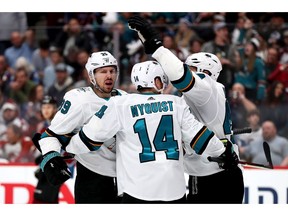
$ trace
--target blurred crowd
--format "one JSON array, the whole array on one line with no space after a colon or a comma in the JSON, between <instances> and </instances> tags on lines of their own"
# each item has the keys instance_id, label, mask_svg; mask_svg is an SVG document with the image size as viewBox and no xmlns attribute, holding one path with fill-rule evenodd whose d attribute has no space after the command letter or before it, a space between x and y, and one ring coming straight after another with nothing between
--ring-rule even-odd
<instances>
[{"instance_id":1,"label":"blurred crowd","mask_svg":"<svg viewBox=\"0 0 288 216\"><path fill-rule=\"evenodd\" d=\"M142 46L135 33L128 28L127 19L136 13L129 12L89 13L69 13L0 13L0 160L10 162L33 162L38 155L32 143L31 138L35 132L40 132L47 120L43 116L41 108L44 97L48 95L54 98L59 107L66 91L75 88L89 85L85 68L85 64L91 52L102 50L106 50L112 53L117 58L120 69L120 74L117 87L128 92L135 92L130 81L130 71L135 63L147 60L152 57L145 54ZM288 84L288 22L286 13L213 13L185 12L181 13L171 12L161 12L157 13L137 13L144 17L156 26L163 38L163 45L184 61L190 54L202 51L214 53L221 61L223 69L218 79L226 88L226 93L231 107L232 119L234 128L252 127L252 134L235 135L235 140L239 145L241 159L261 163L267 162L259 149L264 140L271 144L272 159L275 158L275 165L288 165L288 117L287 106ZM180 94L170 85L166 90L166 94Z\"/></svg>"}]
</instances>

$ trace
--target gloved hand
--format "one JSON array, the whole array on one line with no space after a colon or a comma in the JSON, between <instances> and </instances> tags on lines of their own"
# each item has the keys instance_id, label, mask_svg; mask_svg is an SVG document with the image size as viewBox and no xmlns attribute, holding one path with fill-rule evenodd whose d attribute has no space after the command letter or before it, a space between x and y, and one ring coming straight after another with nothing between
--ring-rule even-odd
<instances>
[{"instance_id":1,"label":"gloved hand","mask_svg":"<svg viewBox=\"0 0 288 216\"><path fill-rule=\"evenodd\" d=\"M132 16L128 21L129 28L133 30L137 31L139 37L144 46L146 55L147 54L151 54L155 52L159 47L163 45L158 32L157 32L155 28L153 28L149 22L145 19L139 16Z\"/></svg>"},{"instance_id":2,"label":"gloved hand","mask_svg":"<svg viewBox=\"0 0 288 216\"><path fill-rule=\"evenodd\" d=\"M39 140L41 139L41 134L39 133L35 133L33 137L32 138L33 143L37 149L41 152L42 152L39 144Z\"/></svg>"},{"instance_id":3,"label":"gloved hand","mask_svg":"<svg viewBox=\"0 0 288 216\"><path fill-rule=\"evenodd\" d=\"M49 183L55 186L61 185L63 183L71 177L71 172L70 172L66 163L59 153L55 151L51 151L43 155L43 159L40 165L41 170L44 172Z\"/></svg>"},{"instance_id":4,"label":"gloved hand","mask_svg":"<svg viewBox=\"0 0 288 216\"><path fill-rule=\"evenodd\" d=\"M220 168L225 169L225 170L232 169L236 167L237 167L238 163L239 163L239 159L237 155L233 149L232 144L229 140L226 140L222 141L226 147L225 151L218 157L208 157L208 159L209 161L218 162Z\"/></svg>"},{"instance_id":5,"label":"gloved hand","mask_svg":"<svg viewBox=\"0 0 288 216\"><path fill-rule=\"evenodd\" d=\"M40 178L42 172L40 168L39 168L34 172L34 176L38 179Z\"/></svg>"}]
</instances>

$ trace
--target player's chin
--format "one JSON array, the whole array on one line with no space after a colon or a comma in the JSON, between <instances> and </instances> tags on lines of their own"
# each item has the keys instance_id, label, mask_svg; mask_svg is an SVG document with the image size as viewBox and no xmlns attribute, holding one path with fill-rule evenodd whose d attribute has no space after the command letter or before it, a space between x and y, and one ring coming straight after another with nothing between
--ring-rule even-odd
<instances>
[{"instance_id":1,"label":"player's chin","mask_svg":"<svg viewBox=\"0 0 288 216\"><path fill-rule=\"evenodd\" d=\"M103 89L106 93L110 93L113 89L114 85L105 85L104 89Z\"/></svg>"}]
</instances>

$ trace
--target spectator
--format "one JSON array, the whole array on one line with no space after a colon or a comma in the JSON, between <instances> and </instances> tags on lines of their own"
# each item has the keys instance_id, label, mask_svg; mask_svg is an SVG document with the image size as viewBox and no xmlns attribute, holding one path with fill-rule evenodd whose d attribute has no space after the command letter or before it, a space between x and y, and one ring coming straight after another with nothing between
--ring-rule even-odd
<instances>
[{"instance_id":1,"label":"spectator","mask_svg":"<svg viewBox=\"0 0 288 216\"><path fill-rule=\"evenodd\" d=\"M85 80L86 75L87 73L85 71L85 65L90 55L84 50L80 50L77 52L76 61L76 65L74 73L73 72L72 77L74 81L75 82Z\"/></svg>"},{"instance_id":2,"label":"spectator","mask_svg":"<svg viewBox=\"0 0 288 216\"><path fill-rule=\"evenodd\" d=\"M2 108L4 104L6 101L6 99L2 91L0 91L0 124L4 123L3 122Z\"/></svg>"},{"instance_id":3,"label":"spectator","mask_svg":"<svg viewBox=\"0 0 288 216\"><path fill-rule=\"evenodd\" d=\"M272 121L264 121L262 124L262 137L253 141L250 145L246 147L241 149L243 157L248 161L255 163L263 164L267 164L267 160L264 153L263 147L263 143L264 141L268 142L269 146L270 146L271 156L273 165L277 166L281 166L285 165L284 162L287 161L288 155L288 141L286 138L282 137L277 134L277 129L275 125Z\"/></svg>"},{"instance_id":4,"label":"spectator","mask_svg":"<svg viewBox=\"0 0 288 216\"><path fill-rule=\"evenodd\" d=\"M118 21L115 23L113 23L109 29L108 35L110 35L109 42L108 44L107 42L107 50L111 50L117 48L116 43L113 43L114 39L115 41L115 36L120 38L119 39L119 46L118 44L119 53L116 53L115 57L120 60L118 62L121 73L121 76L119 76L119 82L123 82L125 79L129 77L130 73L130 67L129 63L130 57L128 53L128 50L126 46L129 42L134 39L132 36L131 31L126 23L128 21L124 20L126 21ZM136 54L135 52L134 55Z\"/></svg>"},{"instance_id":5,"label":"spectator","mask_svg":"<svg viewBox=\"0 0 288 216\"><path fill-rule=\"evenodd\" d=\"M274 71L272 71L269 75L267 79L269 83L271 83L277 81L281 82L283 84L285 88L284 92L287 94L288 94L288 62L280 64L278 64Z\"/></svg>"},{"instance_id":6,"label":"spectator","mask_svg":"<svg viewBox=\"0 0 288 216\"><path fill-rule=\"evenodd\" d=\"M249 19L246 15L242 16L243 15L239 15L234 28L231 35L231 43L237 46L239 52L242 53L244 52L244 47L245 43L258 34L256 30L254 29L254 25L253 20Z\"/></svg>"},{"instance_id":7,"label":"spectator","mask_svg":"<svg viewBox=\"0 0 288 216\"><path fill-rule=\"evenodd\" d=\"M8 102L5 102L1 109L2 117L3 121L0 124L0 140L6 139L5 134L7 127L10 123L12 123L17 126L22 128L22 132L26 135L28 132L28 128L29 126L26 120L25 119L20 117L19 114L19 107L14 103L10 101L6 101Z\"/></svg>"},{"instance_id":8,"label":"spectator","mask_svg":"<svg viewBox=\"0 0 288 216\"><path fill-rule=\"evenodd\" d=\"M259 41L259 47L256 53L257 56L261 58L261 59L265 61L267 59L268 53L268 47L269 47L267 42L262 34L258 34L254 36L256 37L255 38ZM276 47L274 47L277 49L280 49ZM252 37L251 41L253 39Z\"/></svg>"},{"instance_id":9,"label":"spectator","mask_svg":"<svg viewBox=\"0 0 288 216\"><path fill-rule=\"evenodd\" d=\"M67 91L71 89L73 85L73 80L69 74L67 69L67 65L64 63L60 63L55 66L56 78L54 85L51 86L48 90L48 95L49 95L55 98L56 101L57 99L57 106L60 106L61 103L64 95Z\"/></svg>"},{"instance_id":10,"label":"spectator","mask_svg":"<svg viewBox=\"0 0 288 216\"><path fill-rule=\"evenodd\" d=\"M6 59L4 55L0 55L0 88L2 92L6 95L8 94L9 88L9 84L13 78L13 74L10 73L9 65L7 63Z\"/></svg>"},{"instance_id":11,"label":"spectator","mask_svg":"<svg viewBox=\"0 0 288 216\"><path fill-rule=\"evenodd\" d=\"M242 56L242 61L243 63L241 72L237 72L235 78L235 82L238 82L242 84L245 88L245 90L247 98L256 103L260 103L264 100L265 96L266 86L266 75L265 71L264 62L261 58L256 55L257 50L259 49L260 45L259 41L255 38L252 38L250 41L245 44L245 47L244 56Z\"/></svg>"},{"instance_id":12,"label":"spectator","mask_svg":"<svg viewBox=\"0 0 288 216\"><path fill-rule=\"evenodd\" d=\"M39 41L39 48L38 48L33 52L32 57L32 64L34 65L35 69L34 80L38 83L43 83L44 71L44 69L48 66L52 64L50 54L49 56L49 51L50 43L48 39L43 39Z\"/></svg>"},{"instance_id":13,"label":"spectator","mask_svg":"<svg viewBox=\"0 0 288 216\"><path fill-rule=\"evenodd\" d=\"M280 66L279 61L279 51L278 49L274 47L271 47L267 49L267 56L265 60L265 67L266 75L268 83L271 82L271 79L269 79L270 74L276 70Z\"/></svg>"},{"instance_id":14,"label":"spectator","mask_svg":"<svg viewBox=\"0 0 288 216\"><path fill-rule=\"evenodd\" d=\"M74 88L89 86L90 84L90 83L87 71L86 70L85 65L89 57L89 55L86 51L82 50L84 51L80 51L77 56L78 69L77 73L76 70L72 75L72 79L73 77L75 81L73 87Z\"/></svg>"},{"instance_id":15,"label":"spectator","mask_svg":"<svg viewBox=\"0 0 288 216\"><path fill-rule=\"evenodd\" d=\"M30 48L24 41L23 35L21 35L21 33L17 31L15 31L11 33L11 40L12 46L11 46L5 50L4 54L6 58L9 65L14 69L15 69L16 60L20 57L22 57L26 58L27 61L31 63L32 58L32 54L33 52Z\"/></svg>"},{"instance_id":16,"label":"spectator","mask_svg":"<svg viewBox=\"0 0 288 216\"><path fill-rule=\"evenodd\" d=\"M78 68L79 66L77 62L77 56L79 52L80 51L78 47L74 46L71 46L68 50L67 56L64 57L64 60L65 64L70 66L74 69L74 73L80 68Z\"/></svg>"},{"instance_id":17,"label":"spectator","mask_svg":"<svg viewBox=\"0 0 288 216\"><path fill-rule=\"evenodd\" d=\"M248 111L247 117L246 119L248 123L248 128L249 126L252 130L252 132L243 134L235 135L235 140L239 147L240 148L246 147L247 146L251 144L251 142L262 137L262 131L260 119L260 113L258 109L256 109L249 112ZM240 149L240 158L242 158L241 151Z\"/></svg>"},{"instance_id":18,"label":"spectator","mask_svg":"<svg viewBox=\"0 0 288 216\"><path fill-rule=\"evenodd\" d=\"M6 132L6 141L2 142L1 146L3 155L9 162L17 162L19 163L34 162L35 158L34 153L35 155L35 148L32 141L30 137L23 135L22 129L18 126L13 124L9 124L7 127Z\"/></svg>"},{"instance_id":19,"label":"spectator","mask_svg":"<svg viewBox=\"0 0 288 216\"><path fill-rule=\"evenodd\" d=\"M198 33L200 37L206 41L209 41L213 39L214 35L213 35L214 33L213 28L210 28L213 26L214 18L215 13L211 12L202 12L198 13L196 18L195 18L193 23L197 25L203 27L198 29L197 28L197 33Z\"/></svg>"},{"instance_id":20,"label":"spectator","mask_svg":"<svg viewBox=\"0 0 288 216\"><path fill-rule=\"evenodd\" d=\"M234 74L238 66L236 61L239 54L235 45L231 44L229 36L229 32L227 26L225 22L219 22L215 24L214 23L213 29L215 34L215 38L214 39L203 44L202 49L201 51L215 54L220 60L223 68L221 72L217 81L221 83L225 86L226 92L227 93L232 86L234 82Z\"/></svg>"},{"instance_id":21,"label":"spectator","mask_svg":"<svg viewBox=\"0 0 288 216\"><path fill-rule=\"evenodd\" d=\"M189 47L188 52L189 50L189 55L196 53L201 52L202 46L204 42L201 38L197 37L193 37L190 41L189 43Z\"/></svg>"},{"instance_id":22,"label":"spectator","mask_svg":"<svg viewBox=\"0 0 288 216\"><path fill-rule=\"evenodd\" d=\"M38 84L31 90L31 94L29 96L28 102L25 108L25 112L24 116L26 120L29 124L29 134L27 134L31 137L34 135L37 125L41 120L42 122L41 109L41 103L43 99L44 95L44 87L42 84Z\"/></svg>"},{"instance_id":23,"label":"spectator","mask_svg":"<svg viewBox=\"0 0 288 216\"><path fill-rule=\"evenodd\" d=\"M282 30L285 25L285 20L281 16L276 13L274 14L272 14L272 16L268 24L268 30L266 33L268 37L267 41L269 45L270 46L277 47L281 46L280 45L282 34Z\"/></svg>"},{"instance_id":24,"label":"spectator","mask_svg":"<svg viewBox=\"0 0 288 216\"><path fill-rule=\"evenodd\" d=\"M32 53L33 55L33 53L38 47L38 45L36 39L35 30L31 28L28 28L25 32L24 37L24 41L28 46L30 49Z\"/></svg>"},{"instance_id":25,"label":"spectator","mask_svg":"<svg viewBox=\"0 0 288 216\"><path fill-rule=\"evenodd\" d=\"M0 55L4 54L4 52L7 48L11 46L10 36L13 31L17 31L24 35L25 32L27 28L27 17L26 13L20 12L6 12L4 13L0 13L0 27L1 25L0 32Z\"/></svg>"},{"instance_id":26,"label":"spectator","mask_svg":"<svg viewBox=\"0 0 288 216\"><path fill-rule=\"evenodd\" d=\"M43 82L45 90L45 92L46 94L48 90L54 83L56 78L55 67L58 63L64 62L64 59L62 54L60 50L55 47L50 47L50 51L49 55L51 59L52 63L52 64L45 67L44 72ZM67 65L67 69L69 74L71 75L74 71L74 68L70 67L72 66Z\"/></svg>"},{"instance_id":27,"label":"spectator","mask_svg":"<svg viewBox=\"0 0 288 216\"><path fill-rule=\"evenodd\" d=\"M0 109L1 109L5 101L5 98L2 91L0 91ZM1 119L1 118L0 117L0 119Z\"/></svg>"},{"instance_id":28,"label":"spectator","mask_svg":"<svg viewBox=\"0 0 288 216\"><path fill-rule=\"evenodd\" d=\"M259 107L261 115L262 120L264 121L268 120L273 121L279 131L283 129L285 127L287 120L288 122L287 105L287 97L285 93L285 88L284 86L281 82L277 81L271 85L267 91L267 96L264 102Z\"/></svg>"},{"instance_id":29,"label":"spectator","mask_svg":"<svg viewBox=\"0 0 288 216\"><path fill-rule=\"evenodd\" d=\"M173 52L173 54L177 56L180 60L185 61L187 53L185 53L180 49L179 48L176 43L174 39L174 36L170 34L164 34L163 39L163 46L168 49L172 52Z\"/></svg>"},{"instance_id":30,"label":"spectator","mask_svg":"<svg viewBox=\"0 0 288 216\"><path fill-rule=\"evenodd\" d=\"M175 40L177 47L182 51L184 55L184 59L186 59L189 53L188 51L189 49L189 43L192 38L198 36L196 32L190 28L191 23L185 18L181 18L179 21L178 26L177 30L176 28Z\"/></svg>"},{"instance_id":31,"label":"spectator","mask_svg":"<svg viewBox=\"0 0 288 216\"><path fill-rule=\"evenodd\" d=\"M283 43L284 43L282 47L280 47L280 62L281 64L286 63L288 62L288 29L286 29L283 33Z\"/></svg>"},{"instance_id":32,"label":"spectator","mask_svg":"<svg viewBox=\"0 0 288 216\"><path fill-rule=\"evenodd\" d=\"M246 122L245 120L248 113L257 108L255 104L245 96L245 89L243 85L239 83L235 83L232 87L232 89L230 92L228 99L231 109L231 116L234 128L242 128L247 126Z\"/></svg>"},{"instance_id":33,"label":"spectator","mask_svg":"<svg viewBox=\"0 0 288 216\"><path fill-rule=\"evenodd\" d=\"M63 30L57 37L55 41L55 45L63 52L63 56L66 58L68 56L68 52L71 47L76 47L79 49L83 49L87 51L89 54L92 50L92 41L88 34L84 31L82 30L81 25L80 25L78 20L74 18L71 18L68 23L68 24L63 26Z\"/></svg>"},{"instance_id":34,"label":"spectator","mask_svg":"<svg viewBox=\"0 0 288 216\"><path fill-rule=\"evenodd\" d=\"M26 59L27 58L20 56L22 57L20 57L16 60L15 67L16 72L18 69L22 69L22 68L26 70L28 75L28 78L32 81L34 82L33 78L34 78L33 76L35 72L35 68L33 64Z\"/></svg>"},{"instance_id":35,"label":"spectator","mask_svg":"<svg viewBox=\"0 0 288 216\"><path fill-rule=\"evenodd\" d=\"M26 68L22 67L22 68L17 69L15 76L15 80L10 83L10 89L9 94L10 98L14 100L20 107L20 115L22 115L24 111L27 101L28 103L28 98L31 93L31 92L35 85L35 83L29 79L29 77L28 72Z\"/></svg>"}]
</instances>

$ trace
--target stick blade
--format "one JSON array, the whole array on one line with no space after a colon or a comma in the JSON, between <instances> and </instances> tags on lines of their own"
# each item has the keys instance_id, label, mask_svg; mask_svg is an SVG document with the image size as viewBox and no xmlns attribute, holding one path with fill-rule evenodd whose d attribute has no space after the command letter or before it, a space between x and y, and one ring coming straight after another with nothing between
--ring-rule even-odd
<instances>
[{"instance_id":1,"label":"stick blade","mask_svg":"<svg viewBox=\"0 0 288 216\"><path fill-rule=\"evenodd\" d=\"M269 163L269 165L273 170L273 165L270 151L270 147L268 143L265 141L263 143L263 147L265 155L266 158L268 163Z\"/></svg>"}]
</instances>

